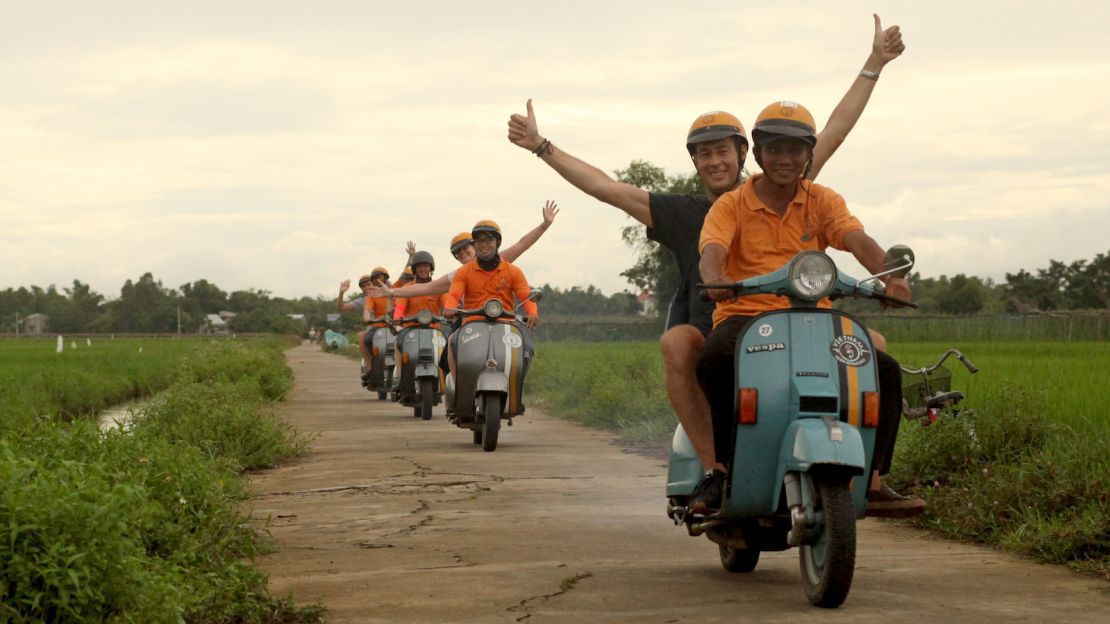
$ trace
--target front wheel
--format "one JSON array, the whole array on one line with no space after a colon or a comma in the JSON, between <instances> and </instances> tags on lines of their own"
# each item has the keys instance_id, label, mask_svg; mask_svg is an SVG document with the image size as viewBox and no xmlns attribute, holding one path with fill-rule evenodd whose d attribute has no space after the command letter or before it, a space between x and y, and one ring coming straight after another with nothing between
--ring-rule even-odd
<instances>
[{"instance_id":1,"label":"front wheel","mask_svg":"<svg viewBox=\"0 0 1110 624\"><path fill-rule=\"evenodd\" d=\"M723 545L719 545L721 563L726 570L730 572L743 573L748 573L754 570L759 560L760 554L760 550L750 549L743 549L733 548Z\"/></svg>"},{"instance_id":2,"label":"front wheel","mask_svg":"<svg viewBox=\"0 0 1110 624\"><path fill-rule=\"evenodd\" d=\"M435 384L434 379L426 378L420 380L420 391L422 402L419 410L424 420L430 420L432 416L434 401Z\"/></svg>"},{"instance_id":3,"label":"front wheel","mask_svg":"<svg viewBox=\"0 0 1110 624\"><path fill-rule=\"evenodd\" d=\"M483 436L481 430L472 430L473 438L473 444L478 445L482 444L482 440Z\"/></svg>"},{"instance_id":4,"label":"front wheel","mask_svg":"<svg viewBox=\"0 0 1110 624\"><path fill-rule=\"evenodd\" d=\"M387 392L385 391L378 391L377 394L377 398L382 401L386 400L387 396Z\"/></svg>"},{"instance_id":5,"label":"front wheel","mask_svg":"<svg viewBox=\"0 0 1110 624\"><path fill-rule=\"evenodd\" d=\"M501 396L495 393L487 393L483 395L484 407L484 418L482 447L484 451L491 452L495 450L497 446L501 415Z\"/></svg>"},{"instance_id":6,"label":"front wheel","mask_svg":"<svg viewBox=\"0 0 1110 624\"><path fill-rule=\"evenodd\" d=\"M810 602L816 606L827 608L839 607L847 597L853 580L856 545L856 524L848 478L814 477L815 507L821 519L820 533L809 543L801 546L799 559L803 587Z\"/></svg>"}]
</instances>

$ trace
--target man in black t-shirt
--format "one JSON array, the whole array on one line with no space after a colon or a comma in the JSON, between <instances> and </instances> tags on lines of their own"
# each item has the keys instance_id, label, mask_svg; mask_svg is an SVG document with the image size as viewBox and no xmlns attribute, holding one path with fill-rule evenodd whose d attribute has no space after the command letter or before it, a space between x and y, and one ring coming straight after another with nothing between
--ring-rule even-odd
<instances>
[{"instance_id":1,"label":"man in black t-shirt","mask_svg":"<svg viewBox=\"0 0 1110 624\"><path fill-rule=\"evenodd\" d=\"M695 284L700 282L698 244L701 228L710 207L719 196L739 186L749 142L740 121L729 113L714 111L699 116L689 130L686 147L706 191L704 195L657 194L614 180L600 169L565 152L540 135L531 99L527 101L527 115L513 114L508 122L508 139L516 145L529 150L580 190L627 213L648 228L648 237L671 249L683 278L669 308L667 328L660 341L665 368L668 397L707 474L694 497L713 476L726 469L716 461L709 406L694 376L697 356L711 327L712 302L703 302ZM821 131L806 178L813 179L850 132L865 107L883 67L905 50L898 25L884 30L876 14L872 49L861 71Z\"/></svg>"}]
</instances>

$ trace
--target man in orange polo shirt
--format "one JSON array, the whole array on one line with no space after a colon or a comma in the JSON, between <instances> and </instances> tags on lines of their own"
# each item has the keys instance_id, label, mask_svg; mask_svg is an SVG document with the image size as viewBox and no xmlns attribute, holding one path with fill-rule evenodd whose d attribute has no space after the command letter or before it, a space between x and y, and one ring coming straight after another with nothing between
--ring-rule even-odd
<instances>
[{"instance_id":1,"label":"man in orange polo shirt","mask_svg":"<svg viewBox=\"0 0 1110 624\"><path fill-rule=\"evenodd\" d=\"M393 309L393 302L390 298L368 296L365 297L363 312L363 319L366 324L366 331L359 333L359 341L365 364L365 368L362 373L363 385L368 385L372 366L372 359L368 342L371 338L375 329L387 326ZM380 286L388 284L389 276L387 270L383 267L376 267L371 271L372 283Z\"/></svg>"},{"instance_id":2,"label":"man in orange polo shirt","mask_svg":"<svg viewBox=\"0 0 1110 624\"><path fill-rule=\"evenodd\" d=\"M506 310L514 310L514 297L520 301L524 301L525 323L529 329L534 329L538 321L538 307L534 301L526 301L530 294L530 288L521 270L499 257L498 250L502 239L499 226L491 220L478 221L472 230L472 238L477 258L457 270L452 280L451 286L444 302L444 315L448 318L454 318L457 314L455 309L463 299L473 308L479 307L491 299L498 299ZM524 343L525 371L533 351L529 332L522 332ZM455 331L449 340L449 365L451 373L455 373L454 345L457 335ZM482 317L472 317L463 320L463 325Z\"/></svg>"},{"instance_id":3,"label":"man in orange polo shirt","mask_svg":"<svg viewBox=\"0 0 1110 624\"><path fill-rule=\"evenodd\" d=\"M764 173L755 175L739 188L724 194L714 203L705 220L700 237L700 272L705 283L729 283L778 270L802 250L823 250L830 247L850 252L871 274L882 272L884 251L865 231L861 223L849 212L842 197L833 190L805 180L817 140L816 123L806 108L791 101L772 103L761 112L753 128L753 154ZM717 302L713 317L713 328L698 356L697 377L708 398L713 419L717 458L722 464L732 455L733 384L736 377L734 353L736 342L752 319L763 312L790 307L786 299L772 294L733 299L731 290L709 290L710 297ZM890 355L876 350L880 384L880 423L877 431L873 464L875 469L868 504L869 515L914 515L924 510L923 500L900 496L877 478L888 472L901 413L901 382L899 365ZM690 503L695 512L704 513L719 508L725 474L715 470L701 482ZM912 296L905 278L885 276L887 294L909 301ZM830 307L827 299L819 305Z\"/></svg>"}]
</instances>

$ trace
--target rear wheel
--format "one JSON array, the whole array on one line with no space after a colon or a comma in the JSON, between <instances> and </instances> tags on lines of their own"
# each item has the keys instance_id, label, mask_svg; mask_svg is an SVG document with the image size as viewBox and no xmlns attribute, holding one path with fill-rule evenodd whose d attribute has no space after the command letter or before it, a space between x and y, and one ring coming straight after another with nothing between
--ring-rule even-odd
<instances>
[{"instance_id":1,"label":"rear wheel","mask_svg":"<svg viewBox=\"0 0 1110 624\"><path fill-rule=\"evenodd\" d=\"M501 396L495 393L487 393L483 395L484 407L484 418L482 447L484 451L491 452L495 450L497 446L501 415Z\"/></svg>"},{"instance_id":2,"label":"rear wheel","mask_svg":"<svg viewBox=\"0 0 1110 624\"><path fill-rule=\"evenodd\" d=\"M816 510L822 519L821 531L811 543L801 546L799 559L803 587L811 603L819 607L832 608L840 606L848 595L853 578L856 546L856 525L848 478L813 477Z\"/></svg>"},{"instance_id":3,"label":"rear wheel","mask_svg":"<svg viewBox=\"0 0 1110 624\"><path fill-rule=\"evenodd\" d=\"M759 560L760 555L760 551L753 549L747 549L733 548L723 545L719 545L721 563L728 572L747 573L752 572L755 568Z\"/></svg>"},{"instance_id":4,"label":"rear wheel","mask_svg":"<svg viewBox=\"0 0 1110 624\"><path fill-rule=\"evenodd\" d=\"M478 445L482 444L482 440L483 436L481 430L473 430L473 444Z\"/></svg>"},{"instance_id":5,"label":"rear wheel","mask_svg":"<svg viewBox=\"0 0 1110 624\"><path fill-rule=\"evenodd\" d=\"M387 392L385 391L379 391L378 390L377 395L378 400L382 400L382 401L386 400L387 396Z\"/></svg>"},{"instance_id":6,"label":"rear wheel","mask_svg":"<svg viewBox=\"0 0 1110 624\"><path fill-rule=\"evenodd\" d=\"M430 420L432 416L434 401L435 384L433 379L426 378L419 381L420 387L420 391L422 402L419 410L424 420Z\"/></svg>"}]
</instances>

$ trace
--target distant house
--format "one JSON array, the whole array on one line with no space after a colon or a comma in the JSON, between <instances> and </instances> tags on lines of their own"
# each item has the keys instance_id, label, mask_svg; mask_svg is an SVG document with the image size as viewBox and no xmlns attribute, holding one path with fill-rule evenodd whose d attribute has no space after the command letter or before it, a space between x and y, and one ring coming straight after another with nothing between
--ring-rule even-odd
<instances>
[{"instance_id":1,"label":"distant house","mask_svg":"<svg viewBox=\"0 0 1110 624\"><path fill-rule=\"evenodd\" d=\"M337 313L328 313L326 316L326 320L328 324L333 324L339 321L341 315Z\"/></svg>"},{"instance_id":2,"label":"distant house","mask_svg":"<svg viewBox=\"0 0 1110 624\"><path fill-rule=\"evenodd\" d=\"M229 321L235 317L236 313L229 311L219 311L218 317L224 321Z\"/></svg>"},{"instance_id":3,"label":"distant house","mask_svg":"<svg viewBox=\"0 0 1110 624\"><path fill-rule=\"evenodd\" d=\"M198 333L211 334L225 334L229 331L227 322L218 314L207 314L205 323L200 326Z\"/></svg>"},{"instance_id":4,"label":"distant house","mask_svg":"<svg viewBox=\"0 0 1110 624\"><path fill-rule=\"evenodd\" d=\"M655 314L655 300L652 291L642 291L637 297L638 302L640 303L641 309L639 314L642 316L651 316Z\"/></svg>"},{"instance_id":5,"label":"distant house","mask_svg":"<svg viewBox=\"0 0 1110 624\"><path fill-rule=\"evenodd\" d=\"M48 316L37 312L26 317L22 321L23 327L22 331L27 334L34 335L40 335L46 332Z\"/></svg>"},{"instance_id":6,"label":"distant house","mask_svg":"<svg viewBox=\"0 0 1110 624\"><path fill-rule=\"evenodd\" d=\"M288 317L294 321L298 322L302 327L306 324L306 319L304 314L287 314Z\"/></svg>"}]
</instances>

